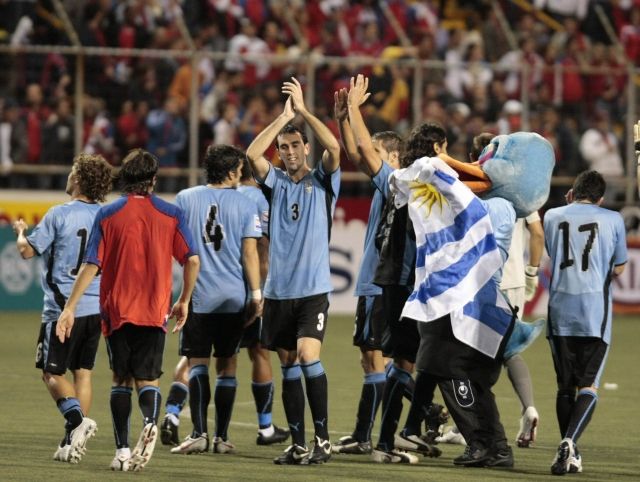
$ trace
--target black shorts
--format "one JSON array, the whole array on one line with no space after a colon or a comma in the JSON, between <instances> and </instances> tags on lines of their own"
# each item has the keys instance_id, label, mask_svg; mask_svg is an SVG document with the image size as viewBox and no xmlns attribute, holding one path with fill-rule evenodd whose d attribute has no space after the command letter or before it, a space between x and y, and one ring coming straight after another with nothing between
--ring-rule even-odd
<instances>
[{"instance_id":1,"label":"black shorts","mask_svg":"<svg viewBox=\"0 0 640 482\"><path fill-rule=\"evenodd\" d=\"M570 389L593 386L598 387L601 374L605 365L609 346L600 338L592 337L559 336L553 335L549 340L557 379L558 389Z\"/></svg>"},{"instance_id":2,"label":"black shorts","mask_svg":"<svg viewBox=\"0 0 640 482\"><path fill-rule=\"evenodd\" d=\"M213 356L217 358L230 358L238 352L240 342L244 329L244 313L196 313L190 312L182 332L180 340L180 355L190 358L207 358L211 357L213 346Z\"/></svg>"},{"instance_id":3,"label":"black shorts","mask_svg":"<svg viewBox=\"0 0 640 482\"><path fill-rule=\"evenodd\" d=\"M377 350L382 350L382 338L386 324L383 307L382 296L361 296L358 298L353 339L353 345L364 349Z\"/></svg>"},{"instance_id":4,"label":"black shorts","mask_svg":"<svg viewBox=\"0 0 640 482\"><path fill-rule=\"evenodd\" d=\"M131 377L137 380L154 381L162 376L162 364L166 333L160 327L138 326L130 323L126 323L105 338L109 361L111 369L116 376L123 379Z\"/></svg>"},{"instance_id":5,"label":"black shorts","mask_svg":"<svg viewBox=\"0 0 640 482\"><path fill-rule=\"evenodd\" d=\"M55 334L57 322L50 322L41 324L36 353L36 368L57 375L62 375L68 370L86 369L91 370L94 366L101 333L101 322L100 315L97 314L75 318L74 324L70 337L62 344Z\"/></svg>"},{"instance_id":6,"label":"black shorts","mask_svg":"<svg viewBox=\"0 0 640 482\"><path fill-rule=\"evenodd\" d=\"M292 351L297 349L297 339L305 337L314 338L323 341L326 328L329 303L327 293L297 299L283 300L265 299L261 340L264 347L273 350L279 348Z\"/></svg>"},{"instance_id":7,"label":"black shorts","mask_svg":"<svg viewBox=\"0 0 640 482\"><path fill-rule=\"evenodd\" d=\"M384 316L387 323L388 330L382 345L383 353L392 357L405 360L414 364L420 341L417 327L417 322L409 318L400 318L401 313L408 298L412 291L411 287L400 285L389 285L383 287L383 296Z\"/></svg>"},{"instance_id":8,"label":"black shorts","mask_svg":"<svg viewBox=\"0 0 640 482\"><path fill-rule=\"evenodd\" d=\"M252 324L245 328L241 338L239 348L251 348L255 346L260 343L260 339L263 321L263 317L258 317Z\"/></svg>"}]
</instances>

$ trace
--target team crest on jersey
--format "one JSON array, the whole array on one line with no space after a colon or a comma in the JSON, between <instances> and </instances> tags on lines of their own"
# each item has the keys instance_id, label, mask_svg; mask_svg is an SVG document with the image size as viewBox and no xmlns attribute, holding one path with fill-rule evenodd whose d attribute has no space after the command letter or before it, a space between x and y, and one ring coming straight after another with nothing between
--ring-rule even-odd
<instances>
[{"instance_id":1,"label":"team crest on jersey","mask_svg":"<svg viewBox=\"0 0 640 482\"><path fill-rule=\"evenodd\" d=\"M310 194L312 191L312 183L310 180L306 180L308 181L305 181L304 186L306 193Z\"/></svg>"},{"instance_id":2,"label":"team crest on jersey","mask_svg":"<svg viewBox=\"0 0 640 482\"><path fill-rule=\"evenodd\" d=\"M473 405L474 401L474 397L471 386L469 380L452 380L454 390L454 394L457 402L460 406L465 408Z\"/></svg>"}]
</instances>

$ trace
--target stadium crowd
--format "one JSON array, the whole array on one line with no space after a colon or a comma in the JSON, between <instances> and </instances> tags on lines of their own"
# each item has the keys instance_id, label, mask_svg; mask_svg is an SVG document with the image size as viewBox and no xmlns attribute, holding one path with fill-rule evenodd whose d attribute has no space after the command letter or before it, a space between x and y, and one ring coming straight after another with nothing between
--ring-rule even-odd
<instances>
[{"instance_id":1,"label":"stadium crowd","mask_svg":"<svg viewBox=\"0 0 640 482\"><path fill-rule=\"evenodd\" d=\"M359 67L354 63L318 59L360 56L443 61L442 67L430 67L423 75L421 113L412 113L413 69L408 62L366 69L373 94L364 116L374 132L391 129L406 134L415 118L430 119L446 126L452 155L463 159L470 150L472 138L481 132L506 133L520 130L523 120L553 144L558 162L554 174L572 176L589 166L608 176L623 176L624 113L627 100L627 62L640 62L640 4L631 0L611 2L531 2L562 25L558 31L508 1L500 2L516 44L512 50L499 16L488 1L400 1L376 2L371 0L271 1L138 0L118 1L87 0L63 3L83 46L173 50L189 48L180 28L182 18L197 50L235 54L286 55L290 62L276 64L264 59L248 61L238 57L221 61L202 58L198 66L199 140L201 152L209 143L234 144L243 148L282 111L281 81L295 74L305 89L314 88L316 113L337 135L337 125L330 112L333 92L346 86ZM86 56L83 139L83 151L102 155L113 164L132 148L143 147L158 156L162 167L186 167L188 155L188 114L192 69L187 57ZM74 150L73 102L75 58L52 50L50 54L1 55L4 72L0 87L2 133L0 140L2 185L11 187L62 188L65 177L9 175L13 164L69 164ZM0 38L11 45L67 45L71 44L50 0L31 2L10 0L0 5ZM596 5L604 8L625 52L609 39L595 12ZM307 60L318 62L313 86L305 85ZM524 117L520 90L527 88L530 103ZM159 189L176 192L181 184L167 181ZM518 70L526 63L530 71L524 82ZM391 14L397 23L397 31L389 21ZM356 170L347 161L345 170Z\"/></svg>"}]
</instances>

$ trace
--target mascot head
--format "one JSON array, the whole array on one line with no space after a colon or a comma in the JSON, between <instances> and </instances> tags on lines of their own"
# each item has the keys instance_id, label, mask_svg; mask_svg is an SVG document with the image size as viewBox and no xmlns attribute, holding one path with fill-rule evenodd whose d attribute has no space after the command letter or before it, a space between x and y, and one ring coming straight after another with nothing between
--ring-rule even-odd
<instances>
[{"instance_id":1,"label":"mascot head","mask_svg":"<svg viewBox=\"0 0 640 482\"><path fill-rule=\"evenodd\" d=\"M543 206L549 195L551 177L555 161L554 151L550 143L538 134L530 132L517 132L512 134L495 136L489 140L485 137L484 143L489 141L479 155L477 162L466 164L444 156L439 156L460 174L460 179L475 192L485 198L502 197L513 204L517 217L525 217Z\"/></svg>"}]
</instances>

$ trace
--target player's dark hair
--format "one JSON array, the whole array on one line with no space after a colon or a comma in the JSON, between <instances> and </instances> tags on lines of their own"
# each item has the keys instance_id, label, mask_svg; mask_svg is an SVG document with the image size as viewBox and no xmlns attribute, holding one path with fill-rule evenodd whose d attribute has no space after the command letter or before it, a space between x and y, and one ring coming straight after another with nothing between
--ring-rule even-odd
<instances>
[{"instance_id":1,"label":"player's dark hair","mask_svg":"<svg viewBox=\"0 0 640 482\"><path fill-rule=\"evenodd\" d=\"M277 135L275 141L276 148L279 148L279 144L278 139L281 136L285 134L292 134L299 133L301 136L304 144L308 144L308 139L304 131L298 127L292 124L286 124L280 131Z\"/></svg>"},{"instance_id":2,"label":"player's dark hair","mask_svg":"<svg viewBox=\"0 0 640 482\"><path fill-rule=\"evenodd\" d=\"M400 135L393 131L381 131L383 132L378 132L373 135L372 139L380 142L386 151L390 153L395 151L400 152L403 146L403 141Z\"/></svg>"},{"instance_id":3,"label":"player's dark hair","mask_svg":"<svg viewBox=\"0 0 640 482\"><path fill-rule=\"evenodd\" d=\"M100 202L104 201L112 186L112 167L101 155L97 155L84 153L81 153L74 157L73 161L75 168L75 176L81 193L93 201Z\"/></svg>"},{"instance_id":4,"label":"player's dark hair","mask_svg":"<svg viewBox=\"0 0 640 482\"><path fill-rule=\"evenodd\" d=\"M241 176L240 180L242 181L246 181L253 178L253 172L251 164L248 158L245 158L245 162L243 162L241 170Z\"/></svg>"},{"instance_id":5,"label":"player's dark hair","mask_svg":"<svg viewBox=\"0 0 640 482\"><path fill-rule=\"evenodd\" d=\"M238 168L244 160L246 156L243 151L233 146L227 145L210 145L206 150L203 162L205 170L207 183L212 184L219 184L223 182L228 178L229 174Z\"/></svg>"},{"instance_id":6,"label":"player's dark hair","mask_svg":"<svg viewBox=\"0 0 640 482\"><path fill-rule=\"evenodd\" d=\"M157 158L151 152L138 148L130 151L122 162L122 166L118 174L117 178L120 183L122 192L127 193L145 195L149 193L149 189L153 184L153 180L157 173L159 165Z\"/></svg>"},{"instance_id":7,"label":"player's dark hair","mask_svg":"<svg viewBox=\"0 0 640 482\"><path fill-rule=\"evenodd\" d=\"M596 171L590 170L588 171L584 171L577 176L572 187L574 201L587 200L592 203L597 203L604 195L606 188L606 183L602 175Z\"/></svg>"},{"instance_id":8,"label":"player's dark hair","mask_svg":"<svg viewBox=\"0 0 640 482\"><path fill-rule=\"evenodd\" d=\"M404 150L400 157L400 164L402 168L408 167L416 160L423 157L435 157L437 154L434 148L434 144L443 144L446 140L446 131L439 123L428 122L414 127L405 143Z\"/></svg>"},{"instance_id":9,"label":"player's dark hair","mask_svg":"<svg viewBox=\"0 0 640 482\"><path fill-rule=\"evenodd\" d=\"M471 162L477 161L480 155L483 150L490 142L495 136L495 135L491 133L483 132L473 138L471 148L469 154L469 158Z\"/></svg>"}]
</instances>

